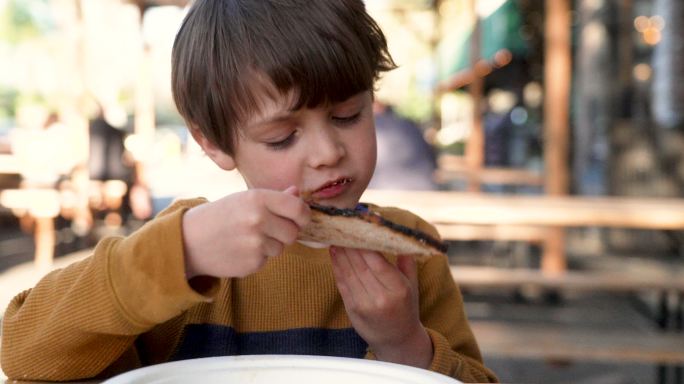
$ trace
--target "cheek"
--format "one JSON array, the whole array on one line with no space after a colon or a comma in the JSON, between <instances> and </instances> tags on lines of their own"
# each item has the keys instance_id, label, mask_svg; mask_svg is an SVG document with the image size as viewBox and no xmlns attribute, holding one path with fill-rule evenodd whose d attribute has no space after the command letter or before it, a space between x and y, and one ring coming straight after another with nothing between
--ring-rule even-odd
<instances>
[{"instance_id":1,"label":"cheek","mask_svg":"<svg viewBox=\"0 0 684 384\"><path fill-rule=\"evenodd\" d=\"M376 135L373 127L370 127L363 132L365 134L357 135L353 148L354 154L357 159L359 166L368 171L371 176L374 171L376 163L377 154Z\"/></svg>"},{"instance_id":2,"label":"cheek","mask_svg":"<svg viewBox=\"0 0 684 384\"><path fill-rule=\"evenodd\" d=\"M373 171L375 167L377 158L377 146L375 132L367 139L366 157L367 167Z\"/></svg>"},{"instance_id":3,"label":"cheek","mask_svg":"<svg viewBox=\"0 0 684 384\"><path fill-rule=\"evenodd\" d=\"M279 161L265 166L253 179L254 180L253 187L263 188L277 190L283 190L293 185L299 185L299 175L296 169L290 166L291 164L286 161ZM256 173L252 172L252 176Z\"/></svg>"},{"instance_id":4,"label":"cheek","mask_svg":"<svg viewBox=\"0 0 684 384\"><path fill-rule=\"evenodd\" d=\"M293 185L299 185L299 177L298 168L294 159L295 156L281 155L274 153L259 152L259 150L254 150L260 156L253 156L242 164L238 163L238 168L243 177L250 188L260 188L276 190L283 190Z\"/></svg>"}]
</instances>

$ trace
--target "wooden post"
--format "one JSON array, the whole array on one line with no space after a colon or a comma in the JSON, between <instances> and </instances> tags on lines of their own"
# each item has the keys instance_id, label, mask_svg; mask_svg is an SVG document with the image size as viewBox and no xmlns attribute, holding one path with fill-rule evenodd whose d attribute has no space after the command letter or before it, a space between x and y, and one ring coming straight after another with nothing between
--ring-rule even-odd
<instances>
[{"instance_id":1,"label":"wooden post","mask_svg":"<svg viewBox=\"0 0 684 384\"><path fill-rule=\"evenodd\" d=\"M443 0L434 0L432 3L433 27L433 32L429 41L434 73L441 74L441 65L439 45L444 34L442 29L443 25L442 16L439 10ZM429 144L434 144L434 136L442 127L442 122L441 103L442 93L439 87L439 82L433 89L432 98L431 119L431 126L432 136Z\"/></svg>"},{"instance_id":2,"label":"wooden post","mask_svg":"<svg viewBox=\"0 0 684 384\"><path fill-rule=\"evenodd\" d=\"M84 236L92 229L93 220L89 204L89 186L90 176L89 172L90 150L90 134L87 107L88 93L86 77L88 62L88 45L86 40L89 33L88 29L86 5L82 0L74 0L73 20L75 31L72 42L75 53L73 71L71 76L78 87L74 86L75 90L70 101L71 125L80 139L76 139L81 160L72 172L71 181L76 198L72 228L77 235Z\"/></svg>"},{"instance_id":3,"label":"wooden post","mask_svg":"<svg viewBox=\"0 0 684 384\"><path fill-rule=\"evenodd\" d=\"M155 106L152 75L152 53L148 45L142 32L142 25L146 8L144 2L139 2L141 36L143 40L142 49L138 66L138 79L136 83L135 94L134 119L134 132L146 145L151 146L154 139L156 125ZM146 174L144 158L135 156L135 178L134 183L136 187L147 188L148 182Z\"/></svg>"},{"instance_id":4,"label":"wooden post","mask_svg":"<svg viewBox=\"0 0 684 384\"><path fill-rule=\"evenodd\" d=\"M570 1L566 0L546 0L545 43L544 84L545 89L544 108L544 144L545 174L546 180L545 185L546 193L553 195L567 195L569 183L568 168L569 112L571 69ZM542 263L542 271L549 273L561 273L565 271L567 263L565 257L565 231L559 227L549 231L549 236L545 242Z\"/></svg>"},{"instance_id":5,"label":"wooden post","mask_svg":"<svg viewBox=\"0 0 684 384\"><path fill-rule=\"evenodd\" d=\"M466 159L466 163L470 169L471 173L477 175L483 167L484 163L484 143L485 139L482 118L482 112L481 105L483 96L484 84L484 78L480 76L475 76L472 82L469 86L469 92L473 103L472 120L472 128L466 144L465 153ZM471 36L470 57L470 69L477 72L477 64L480 60L481 52L480 45L481 35L479 18L476 11L476 6L477 0L470 0L470 6L471 16L473 20L473 28ZM471 192L479 192L481 188L481 183L478 177L468 177L467 189Z\"/></svg>"},{"instance_id":6,"label":"wooden post","mask_svg":"<svg viewBox=\"0 0 684 384\"><path fill-rule=\"evenodd\" d=\"M55 242L55 238L54 217L35 217L34 238L35 247L34 260L35 266L39 269L49 268L53 262Z\"/></svg>"},{"instance_id":7,"label":"wooden post","mask_svg":"<svg viewBox=\"0 0 684 384\"><path fill-rule=\"evenodd\" d=\"M134 118L134 128L135 134L140 136L147 144L152 142L155 130L155 109L151 71L152 61L150 49L145 43L141 55L141 61L139 65L138 79L136 83L135 95Z\"/></svg>"}]
</instances>

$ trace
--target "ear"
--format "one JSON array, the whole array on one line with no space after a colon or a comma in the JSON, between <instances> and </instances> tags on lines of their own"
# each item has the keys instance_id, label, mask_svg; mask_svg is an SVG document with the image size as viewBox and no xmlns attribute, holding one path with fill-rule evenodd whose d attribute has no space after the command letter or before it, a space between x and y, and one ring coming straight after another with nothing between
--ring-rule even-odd
<instances>
[{"instance_id":1,"label":"ear","mask_svg":"<svg viewBox=\"0 0 684 384\"><path fill-rule=\"evenodd\" d=\"M222 151L219 147L204 136L199 129L193 127L189 129L192 136L211 160L215 163L222 169L229 171L235 169L236 165L233 157Z\"/></svg>"}]
</instances>

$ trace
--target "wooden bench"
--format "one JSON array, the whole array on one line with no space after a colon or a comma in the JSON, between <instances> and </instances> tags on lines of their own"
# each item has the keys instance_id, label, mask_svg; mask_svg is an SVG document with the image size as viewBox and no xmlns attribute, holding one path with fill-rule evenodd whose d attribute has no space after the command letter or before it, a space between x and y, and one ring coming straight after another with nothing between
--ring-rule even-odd
<instances>
[{"instance_id":1,"label":"wooden bench","mask_svg":"<svg viewBox=\"0 0 684 384\"><path fill-rule=\"evenodd\" d=\"M624 270L608 271L567 271L561 275L545 273L539 270L523 268L507 269L495 267L465 266L451 266L451 273L455 281L464 289L516 290L522 287L531 287L557 291L569 291L576 292L599 291L619 293L654 291L665 292L684 293L684 268L639 274L632 271L628 272Z\"/></svg>"},{"instance_id":2,"label":"wooden bench","mask_svg":"<svg viewBox=\"0 0 684 384\"><path fill-rule=\"evenodd\" d=\"M0 191L0 205L9 208L15 216L20 217L28 216L35 222L33 231L35 247L34 258L35 265L40 268L46 268L51 265L54 253L55 237L54 219L59 215L61 207L59 191L52 189L11 189Z\"/></svg>"},{"instance_id":3,"label":"wooden bench","mask_svg":"<svg viewBox=\"0 0 684 384\"><path fill-rule=\"evenodd\" d=\"M626 268L609 270L567 271L563 274L546 274L542 271L530 269L506 269L491 267L463 266L451 266L452 277L465 292L493 291L498 293L523 290L527 288L557 292L592 295L598 292L613 294L633 294L647 292L656 292L661 303L656 310L649 310L649 328L626 328L617 321L609 329L588 327L568 321L558 324L521 321L470 320L473 330L485 356L566 361L583 361L632 362L676 366L684 364L684 334L681 329L664 331L652 321L657 319L672 324L684 310L684 267L674 268L645 268L639 271ZM537 320L560 318L564 316L549 309L547 313L538 316ZM590 309L568 317L594 316Z\"/></svg>"},{"instance_id":4,"label":"wooden bench","mask_svg":"<svg viewBox=\"0 0 684 384\"><path fill-rule=\"evenodd\" d=\"M569 361L601 361L621 363L632 362L668 365L684 365L684 333L671 331L660 332L653 330L627 330L618 328L610 330L573 327L567 325L518 323L495 321L471 321L471 326L484 356Z\"/></svg>"},{"instance_id":5,"label":"wooden bench","mask_svg":"<svg viewBox=\"0 0 684 384\"><path fill-rule=\"evenodd\" d=\"M454 180L462 180L479 184L516 185L523 185L541 187L544 185L544 177L541 173L524 169L505 167L486 167L474 168L467 164L464 158L459 156L445 155L441 155L437 160L438 166L434 173L434 179L439 183L447 183Z\"/></svg>"},{"instance_id":6,"label":"wooden bench","mask_svg":"<svg viewBox=\"0 0 684 384\"><path fill-rule=\"evenodd\" d=\"M14 215L20 218L25 217L34 222L33 231L35 248L34 257L34 264L39 268L43 269L49 267L53 262L56 237L54 222L63 210L73 210L78 203L74 191L68 190L60 190L49 188L21 188L0 190L0 205L10 209ZM121 180L109 180L102 182L91 179L84 206L99 210L114 210L119 208L123 202L122 200L127 191L127 185Z\"/></svg>"},{"instance_id":7,"label":"wooden bench","mask_svg":"<svg viewBox=\"0 0 684 384\"><path fill-rule=\"evenodd\" d=\"M542 305L531 303L472 301L466 303L471 325L485 358L537 359L562 362L585 361L598 362L656 364L663 370L684 365L684 334L681 323L674 322L656 327L648 318L640 316L642 309L633 306L629 296L616 295L612 292L591 292L586 295L575 296L562 305ZM684 295L680 294L672 304L681 317L684 308ZM615 284L616 290L627 292L633 289L625 285ZM593 286L579 284L579 290L593 289Z\"/></svg>"}]
</instances>

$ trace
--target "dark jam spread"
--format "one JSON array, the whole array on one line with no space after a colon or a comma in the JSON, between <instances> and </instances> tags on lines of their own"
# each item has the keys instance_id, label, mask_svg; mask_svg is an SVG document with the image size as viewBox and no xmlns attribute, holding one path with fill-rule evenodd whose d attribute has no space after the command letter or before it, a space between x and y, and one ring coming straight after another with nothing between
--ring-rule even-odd
<instances>
[{"instance_id":1,"label":"dark jam spread","mask_svg":"<svg viewBox=\"0 0 684 384\"><path fill-rule=\"evenodd\" d=\"M376 213L370 211L366 204L358 204L355 209L339 208L311 203L310 206L313 209L331 216L354 217L373 223L381 225L403 234L414 238L422 243L426 244L438 250L443 253L446 253L448 248L447 245L428 235L422 232L393 222L385 219Z\"/></svg>"}]
</instances>

